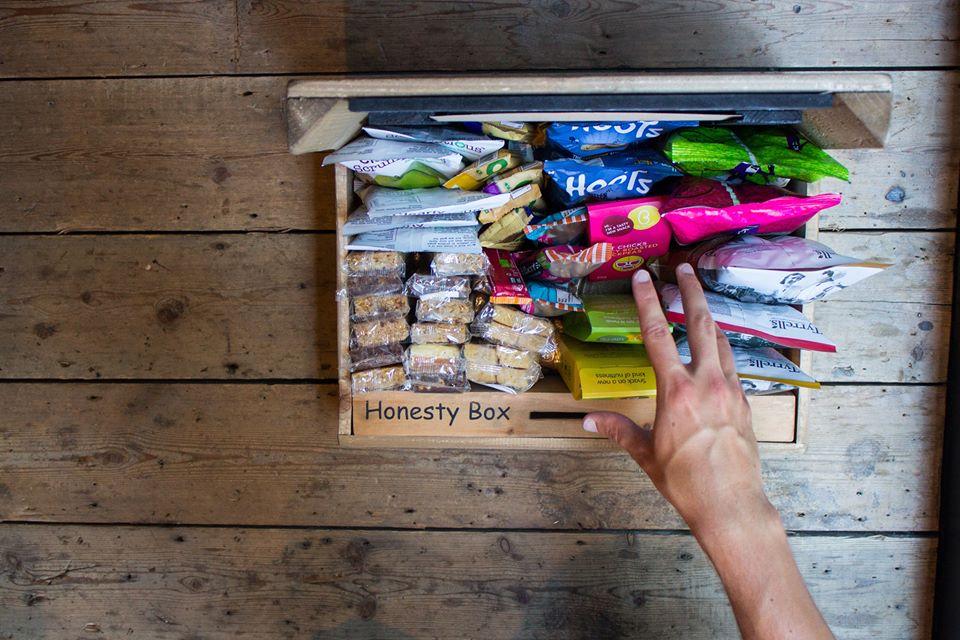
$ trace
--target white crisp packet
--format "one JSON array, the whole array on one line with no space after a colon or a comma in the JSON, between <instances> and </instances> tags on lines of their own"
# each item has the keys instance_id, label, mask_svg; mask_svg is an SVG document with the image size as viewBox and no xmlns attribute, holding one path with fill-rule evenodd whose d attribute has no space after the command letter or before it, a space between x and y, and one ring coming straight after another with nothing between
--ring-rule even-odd
<instances>
[{"instance_id":1,"label":"white crisp packet","mask_svg":"<svg viewBox=\"0 0 960 640\"><path fill-rule=\"evenodd\" d=\"M400 126L378 127L367 126L362 129L370 136L376 139L424 142L437 144L461 155L467 160L472 161L502 148L505 140L492 139L483 135L461 131L448 127L420 127Z\"/></svg>"},{"instance_id":2,"label":"white crisp packet","mask_svg":"<svg viewBox=\"0 0 960 640\"><path fill-rule=\"evenodd\" d=\"M782 387L803 387L815 389L821 388L819 382L804 372L796 365L776 350L768 347L764 348L751 348L736 346L731 346L734 358L736 371L739 378L744 379L774 383ZM691 362L692 358L688 339L684 337L678 340L676 344L681 362L685 364ZM769 385L757 385L765 388ZM763 392L772 392L769 388Z\"/></svg>"},{"instance_id":3,"label":"white crisp packet","mask_svg":"<svg viewBox=\"0 0 960 640\"><path fill-rule=\"evenodd\" d=\"M742 302L711 291L704 291L709 310L716 324L723 330L757 336L777 345L815 351L836 352L836 345L825 337L815 324L791 306ZM660 289L667 321L686 324L679 288L672 284L663 284Z\"/></svg>"},{"instance_id":4,"label":"white crisp packet","mask_svg":"<svg viewBox=\"0 0 960 640\"><path fill-rule=\"evenodd\" d=\"M365 208L361 207L349 215L343 225L342 232L346 235L354 235L376 231L381 231L398 228L419 228L473 226L477 225L476 215L471 212L427 215L397 215L373 217L369 216Z\"/></svg>"},{"instance_id":5,"label":"white crisp packet","mask_svg":"<svg viewBox=\"0 0 960 640\"><path fill-rule=\"evenodd\" d=\"M758 302L772 304L806 304L826 297L880 271L890 265L876 262L864 262L854 258L837 254L823 244L795 236L764 238L753 236L742 236L703 251L696 263L700 277L706 287L745 302Z\"/></svg>"},{"instance_id":6,"label":"white crisp packet","mask_svg":"<svg viewBox=\"0 0 960 640\"><path fill-rule=\"evenodd\" d=\"M415 163L419 163L449 178L458 173L462 167L462 158L460 154L435 144L414 142L384 140L368 137L359 137L323 159L323 166L336 163L343 165L358 173L396 177L402 177Z\"/></svg>"},{"instance_id":7,"label":"white crisp packet","mask_svg":"<svg viewBox=\"0 0 960 640\"><path fill-rule=\"evenodd\" d=\"M376 217L394 215L428 215L444 213L473 212L501 206L511 199L511 192L500 194L491 194L479 191L466 191L457 189L433 188L400 190L375 186L371 186L361 191L360 196L366 207L370 217Z\"/></svg>"},{"instance_id":8,"label":"white crisp packet","mask_svg":"<svg viewBox=\"0 0 960 640\"><path fill-rule=\"evenodd\" d=\"M347 250L359 250L413 252L449 252L479 254L482 250L478 238L478 225L468 227L406 228L398 228L361 234L351 238L347 246Z\"/></svg>"}]
</instances>

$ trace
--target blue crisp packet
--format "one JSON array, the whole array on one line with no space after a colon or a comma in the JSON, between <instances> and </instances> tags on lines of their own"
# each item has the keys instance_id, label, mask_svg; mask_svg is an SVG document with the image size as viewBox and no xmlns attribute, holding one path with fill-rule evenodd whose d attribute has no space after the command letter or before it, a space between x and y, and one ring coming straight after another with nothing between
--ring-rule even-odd
<instances>
[{"instance_id":1,"label":"blue crisp packet","mask_svg":"<svg viewBox=\"0 0 960 640\"><path fill-rule=\"evenodd\" d=\"M666 178L683 174L654 150L645 150L637 152L605 155L588 160L569 158L544 161L544 171L551 179L549 185L550 193L565 206L573 206L589 199L597 201L641 197L647 195L655 183Z\"/></svg>"},{"instance_id":2,"label":"blue crisp packet","mask_svg":"<svg viewBox=\"0 0 960 640\"><path fill-rule=\"evenodd\" d=\"M531 302L519 308L526 313L543 317L555 317L573 311L583 311L583 305L582 300L567 289L555 284L547 283L532 280L525 282L531 298Z\"/></svg>"},{"instance_id":3,"label":"blue crisp packet","mask_svg":"<svg viewBox=\"0 0 960 640\"><path fill-rule=\"evenodd\" d=\"M633 121L629 122L556 122L549 125L546 130L546 138L549 143L578 157L587 158L606 153L624 150L631 146L681 128L697 127L699 123L695 121Z\"/></svg>"},{"instance_id":4,"label":"blue crisp packet","mask_svg":"<svg viewBox=\"0 0 960 640\"><path fill-rule=\"evenodd\" d=\"M574 244L586 234L588 222L587 211L586 207L574 207L555 213L546 216L534 221L524 227L524 233L528 239L541 245L551 246L561 244Z\"/></svg>"}]
</instances>

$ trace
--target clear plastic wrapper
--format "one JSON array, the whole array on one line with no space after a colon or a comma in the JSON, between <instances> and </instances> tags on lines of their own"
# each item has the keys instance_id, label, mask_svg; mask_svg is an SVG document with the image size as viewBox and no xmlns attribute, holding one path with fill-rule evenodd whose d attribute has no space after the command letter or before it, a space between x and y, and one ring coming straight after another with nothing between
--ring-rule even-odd
<instances>
[{"instance_id":1,"label":"clear plastic wrapper","mask_svg":"<svg viewBox=\"0 0 960 640\"><path fill-rule=\"evenodd\" d=\"M355 297L376 294L389 294L402 292L404 288L404 283L400 275L396 274L391 274L387 275L372 275L346 276L346 290L338 293L338 298L346 295L351 297Z\"/></svg>"},{"instance_id":2,"label":"clear plastic wrapper","mask_svg":"<svg viewBox=\"0 0 960 640\"><path fill-rule=\"evenodd\" d=\"M431 270L434 275L441 276L482 276L486 275L490 263L485 253L477 254L469 254L445 252L435 254L431 262Z\"/></svg>"},{"instance_id":3,"label":"clear plastic wrapper","mask_svg":"<svg viewBox=\"0 0 960 640\"><path fill-rule=\"evenodd\" d=\"M404 341L409 338L409 326L405 318L390 318L386 319L376 319L351 323L351 347L355 348L374 347Z\"/></svg>"},{"instance_id":4,"label":"clear plastic wrapper","mask_svg":"<svg viewBox=\"0 0 960 640\"><path fill-rule=\"evenodd\" d=\"M454 298L422 298L417 301L416 310L417 321L424 322L455 323L468 324L474 320L474 309L472 301Z\"/></svg>"},{"instance_id":5,"label":"clear plastic wrapper","mask_svg":"<svg viewBox=\"0 0 960 640\"><path fill-rule=\"evenodd\" d=\"M404 291L408 296L417 298L438 299L453 298L466 300L470 298L471 288L470 278L466 276L441 276L422 274L417 273L409 277L404 287Z\"/></svg>"},{"instance_id":6,"label":"clear plastic wrapper","mask_svg":"<svg viewBox=\"0 0 960 640\"><path fill-rule=\"evenodd\" d=\"M466 363L466 376L469 381L480 384L505 392L513 394L525 392L532 388L541 377L541 368L539 364L523 369L473 362L468 359Z\"/></svg>"},{"instance_id":7,"label":"clear plastic wrapper","mask_svg":"<svg viewBox=\"0 0 960 640\"><path fill-rule=\"evenodd\" d=\"M474 342L463 345L463 354L465 359L476 364L494 365L518 369L529 369L539 362L540 358L538 353L531 351L520 350L500 345Z\"/></svg>"},{"instance_id":8,"label":"clear plastic wrapper","mask_svg":"<svg viewBox=\"0 0 960 640\"><path fill-rule=\"evenodd\" d=\"M500 304L487 304L476 313L476 321L484 323L492 323L503 326L509 330L525 334L548 337L554 334L554 326L549 320L529 315L513 307Z\"/></svg>"},{"instance_id":9,"label":"clear plastic wrapper","mask_svg":"<svg viewBox=\"0 0 960 640\"><path fill-rule=\"evenodd\" d=\"M420 392L460 392L469 390L469 384L466 378L466 367L460 345L419 344L409 346L404 355L404 369L410 382L412 390Z\"/></svg>"},{"instance_id":10,"label":"clear plastic wrapper","mask_svg":"<svg viewBox=\"0 0 960 640\"><path fill-rule=\"evenodd\" d=\"M503 325L491 322L475 321L471 326L471 331L475 336L493 343L520 350L533 351L543 354L552 351L555 347L555 341L552 335L549 336L523 333Z\"/></svg>"},{"instance_id":11,"label":"clear plastic wrapper","mask_svg":"<svg viewBox=\"0 0 960 640\"><path fill-rule=\"evenodd\" d=\"M355 372L402 363L404 351L404 347L398 342L369 347L353 348L349 350L350 364L350 371Z\"/></svg>"},{"instance_id":12,"label":"clear plastic wrapper","mask_svg":"<svg viewBox=\"0 0 960 640\"><path fill-rule=\"evenodd\" d=\"M377 391L399 390L407 388L408 382L407 377L402 366L398 365L371 369L353 373L351 377L352 394L359 394Z\"/></svg>"},{"instance_id":13,"label":"clear plastic wrapper","mask_svg":"<svg viewBox=\"0 0 960 640\"><path fill-rule=\"evenodd\" d=\"M467 325L463 324L444 322L415 322L410 327L410 341L414 344L462 344L468 341L471 336Z\"/></svg>"},{"instance_id":14,"label":"clear plastic wrapper","mask_svg":"<svg viewBox=\"0 0 960 640\"><path fill-rule=\"evenodd\" d=\"M418 375L408 376L409 386L410 390L417 393L463 393L468 392L472 389L467 378L466 370L451 376L442 376Z\"/></svg>"},{"instance_id":15,"label":"clear plastic wrapper","mask_svg":"<svg viewBox=\"0 0 960 640\"><path fill-rule=\"evenodd\" d=\"M391 251L348 251L342 266L345 273L350 276L373 276L396 275L401 277L405 276L405 257L403 253Z\"/></svg>"},{"instance_id":16,"label":"clear plastic wrapper","mask_svg":"<svg viewBox=\"0 0 960 640\"><path fill-rule=\"evenodd\" d=\"M405 317L410 311L409 301L406 295L399 293L397 294L375 294L351 298L351 320L364 320L376 317L380 318Z\"/></svg>"}]
</instances>

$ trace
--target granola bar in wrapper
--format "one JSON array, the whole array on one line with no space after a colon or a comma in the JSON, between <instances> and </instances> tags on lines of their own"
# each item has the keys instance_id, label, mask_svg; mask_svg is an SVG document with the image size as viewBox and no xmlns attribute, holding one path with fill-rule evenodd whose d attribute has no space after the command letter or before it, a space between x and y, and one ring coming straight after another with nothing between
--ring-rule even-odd
<instances>
[{"instance_id":1,"label":"granola bar in wrapper","mask_svg":"<svg viewBox=\"0 0 960 640\"><path fill-rule=\"evenodd\" d=\"M410 327L410 340L412 344L462 344L468 341L470 337L470 333L466 324L462 324L446 322L415 322Z\"/></svg>"},{"instance_id":2,"label":"granola bar in wrapper","mask_svg":"<svg viewBox=\"0 0 960 640\"><path fill-rule=\"evenodd\" d=\"M455 323L468 324L474 320L474 309L472 301L452 298L448 299L421 298L417 301L416 310L416 317L421 322Z\"/></svg>"},{"instance_id":3,"label":"granola bar in wrapper","mask_svg":"<svg viewBox=\"0 0 960 640\"><path fill-rule=\"evenodd\" d=\"M350 371L354 372L401 363L404 351L404 347L398 342L374 346L353 348L349 350L350 364Z\"/></svg>"},{"instance_id":4,"label":"granola bar in wrapper","mask_svg":"<svg viewBox=\"0 0 960 640\"><path fill-rule=\"evenodd\" d=\"M485 253L473 254L451 253L436 253L431 260L431 271L434 275L443 276L455 276L459 275L482 276L486 275L489 265L489 261Z\"/></svg>"},{"instance_id":5,"label":"granola bar in wrapper","mask_svg":"<svg viewBox=\"0 0 960 640\"><path fill-rule=\"evenodd\" d=\"M470 299L471 287L470 278L465 276L442 276L423 274L418 273L411 276L405 284L404 291L409 297L420 298L444 299L455 298L465 300Z\"/></svg>"},{"instance_id":6,"label":"granola bar in wrapper","mask_svg":"<svg viewBox=\"0 0 960 640\"><path fill-rule=\"evenodd\" d=\"M519 165L522 159L508 150L502 149L479 159L443 183L444 187L450 189L459 189L467 191L477 191L482 187L484 182L493 176Z\"/></svg>"},{"instance_id":7,"label":"granola bar in wrapper","mask_svg":"<svg viewBox=\"0 0 960 640\"><path fill-rule=\"evenodd\" d=\"M510 200L506 203L498 207L490 209L486 209L479 212L478 217L479 222L483 224L487 224L495 222L511 211L532 206L533 203L539 200L541 196L540 187L535 184L531 184L510 192Z\"/></svg>"},{"instance_id":8,"label":"granola bar in wrapper","mask_svg":"<svg viewBox=\"0 0 960 640\"><path fill-rule=\"evenodd\" d=\"M485 248L502 249L512 251L521 247L524 240L524 229L534 218L524 209L513 209L481 232L479 238L481 246Z\"/></svg>"},{"instance_id":9,"label":"granola bar in wrapper","mask_svg":"<svg viewBox=\"0 0 960 640\"><path fill-rule=\"evenodd\" d=\"M400 390L405 388L408 383L407 378L402 366L391 366L381 368L371 369L352 374L351 383L353 395L377 391Z\"/></svg>"}]
</instances>

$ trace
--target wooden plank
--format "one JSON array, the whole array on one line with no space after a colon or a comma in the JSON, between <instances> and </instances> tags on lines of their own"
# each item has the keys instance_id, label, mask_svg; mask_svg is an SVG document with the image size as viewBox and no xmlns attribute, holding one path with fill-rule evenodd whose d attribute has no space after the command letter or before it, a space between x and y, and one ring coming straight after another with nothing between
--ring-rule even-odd
<instances>
[{"instance_id":1,"label":"wooden plank","mask_svg":"<svg viewBox=\"0 0 960 640\"><path fill-rule=\"evenodd\" d=\"M0 386L0 461L0 519L46 522L130 522L259 525L663 529L684 526L632 461L620 452L442 451L337 448L337 392L336 385L9 383ZM944 422L944 389L938 386L842 386L811 393L806 452L762 452L765 486L788 528L799 530L936 531L941 435Z\"/></svg>"},{"instance_id":2,"label":"wooden plank","mask_svg":"<svg viewBox=\"0 0 960 640\"><path fill-rule=\"evenodd\" d=\"M275 72L496 71L524 69L725 68L944 66L958 64L956 3L898 1L864 5L801 5L777 2L762 6L743 0L685 5L681 10L665 0L611 5L578 1L547 4L495 0L477 5L437 1L410 6L406 3L391 1L316 4L299 0L239 1L241 71Z\"/></svg>"},{"instance_id":3,"label":"wooden plank","mask_svg":"<svg viewBox=\"0 0 960 640\"><path fill-rule=\"evenodd\" d=\"M287 78L196 78L192 79L51 81L6 83L0 95L0 112L4 113L5 135L0 136L0 200L3 204L0 231L333 229L332 169L321 169L318 155L296 158L289 155L282 107Z\"/></svg>"},{"instance_id":4,"label":"wooden plank","mask_svg":"<svg viewBox=\"0 0 960 640\"><path fill-rule=\"evenodd\" d=\"M335 266L332 235L245 234L241 235L89 236L7 236L0 254L0 373L3 377L78 378L334 378L336 374L335 316L325 311L333 295Z\"/></svg>"},{"instance_id":5,"label":"wooden plank","mask_svg":"<svg viewBox=\"0 0 960 640\"><path fill-rule=\"evenodd\" d=\"M892 76L894 101L889 135L885 149L850 149L830 152L850 169L850 184L827 178L818 185L821 191L840 191L844 197L844 203L821 214L821 229L951 229L955 227L958 196L958 168L960 164L960 99L960 74L953 72L894 72Z\"/></svg>"},{"instance_id":6,"label":"wooden plank","mask_svg":"<svg viewBox=\"0 0 960 640\"><path fill-rule=\"evenodd\" d=\"M6 525L0 528L5 578L0 584L0 603L4 610L4 629L14 637L72 638L98 632L110 637L165 638L185 632L202 638L271 637L298 638L518 638L559 631L563 637L631 638L650 636L687 639L737 637L736 625L720 581L692 536L633 533L410 532L256 529L158 528ZM931 538L827 537L790 539L797 562L823 615L839 638L929 638L936 542Z\"/></svg>"},{"instance_id":7,"label":"wooden plank","mask_svg":"<svg viewBox=\"0 0 960 640\"><path fill-rule=\"evenodd\" d=\"M133 75L151 75L230 72L236 70L235 3L214 0L183 0L167 3L132 3L125 0L103 0L93 3L78 3L61 0L3 0L0 4L0 77L11 77Z\"/></svg>"}]
</instances>

